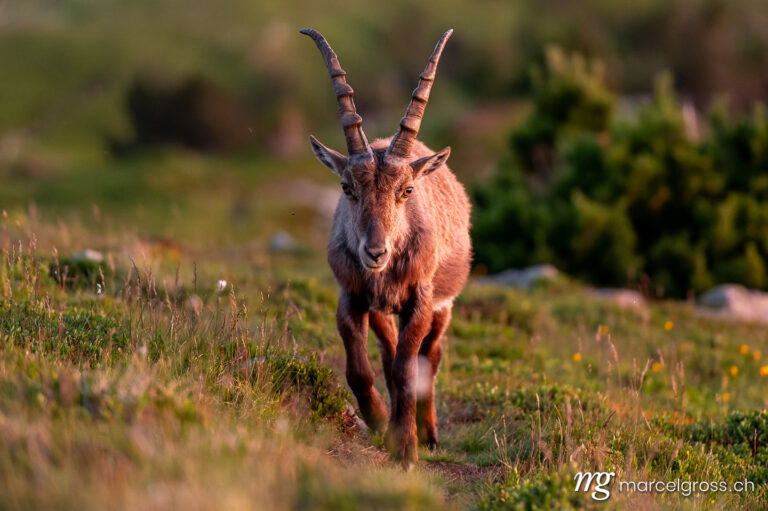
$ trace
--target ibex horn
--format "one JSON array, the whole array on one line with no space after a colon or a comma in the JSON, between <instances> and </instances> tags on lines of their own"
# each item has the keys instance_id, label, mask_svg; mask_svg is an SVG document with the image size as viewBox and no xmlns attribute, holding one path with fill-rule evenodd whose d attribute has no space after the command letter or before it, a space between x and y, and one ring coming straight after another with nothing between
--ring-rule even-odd
<instances>
[{"instance_id":1,"label":"ibex horn","mask_svg":"<svg viewBox=\"0 0 768 511\"><path fill-rule=\"evenodd\" d=\"M453 29L446 31L438 42L425 69L421 74L417 87L412 94L412 98L405 115L401 120L399 128L392 140L386 154L404 158L409 157L414 142L418 133L424 112L435 77L438 63L445 44L452 34Z\"/></svg>"},{"instance_id":2,"label":"ibex horn","mask_svg":"<svg viewBox=\"0 0 768 511\"><path fill-rule=\"evenodd\" d=\"M371 150L362 128L362 119L357 113L353 98L354 91L347 83L345 78L346 72L341 68L337 56L324 37L314 29L301 29L301 33L310 36L315 42L323 57L329 72L337 99L342 126L344 131L349 155L370 154Z\"/></svg>"}]
</instances>

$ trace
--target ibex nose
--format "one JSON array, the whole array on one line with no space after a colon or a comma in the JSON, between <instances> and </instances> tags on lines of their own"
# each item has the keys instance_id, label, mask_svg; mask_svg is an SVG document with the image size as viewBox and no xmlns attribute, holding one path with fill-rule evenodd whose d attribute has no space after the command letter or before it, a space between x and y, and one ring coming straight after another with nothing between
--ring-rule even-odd
<instances>
[{"instance_id":1,"label":"ibex nose","mask_svg":"<svg viewBox=\"0 0 768 511\"><path fill-rule=\"evenodd\" d=\"M365 249L366 253L374 262L378 262L380 258L386 254L387 250L385 247L371 247L366 245Z\"/></svg>"}]
</instances>

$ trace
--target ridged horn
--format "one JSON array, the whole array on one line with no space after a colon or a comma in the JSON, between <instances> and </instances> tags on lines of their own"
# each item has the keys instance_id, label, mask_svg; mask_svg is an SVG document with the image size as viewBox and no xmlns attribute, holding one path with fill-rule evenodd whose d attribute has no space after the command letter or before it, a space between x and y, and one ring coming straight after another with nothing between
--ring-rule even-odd
<instances>
[{"instance_id":1,"label":"ridged horn","mask_svg":"<svg viewBox=\"0 0 768 511\"><path fill-rule=\"evenodd\" d=\"M418 134L420 126L429 97L430 92L435 78L437 66L445 44L452 34L453 28L443 34L436 46L425 69L421 74L417 87L413 91L411 101L404 116L401 120L399 127L391 142L386 154L405 158L409 157L414 142Z\"/></svg>"},{"instance_id":2,"label":"ridged horn","mask_svg":"<svg viewBox=\"0 0 768 511\"><path fill-rule=\"evenodd\" d=\"M370 147L362 128L362 119L357 113L353 98L354 91L347 83L345 78L346 72L341 68L337 56L324 37L318 32L312 29L301 29L300 32L312 38L315 42L323 57L329 72L338 104L342 126L344 130L349 156L372 153Z\"/></svg>"}]
</instances>

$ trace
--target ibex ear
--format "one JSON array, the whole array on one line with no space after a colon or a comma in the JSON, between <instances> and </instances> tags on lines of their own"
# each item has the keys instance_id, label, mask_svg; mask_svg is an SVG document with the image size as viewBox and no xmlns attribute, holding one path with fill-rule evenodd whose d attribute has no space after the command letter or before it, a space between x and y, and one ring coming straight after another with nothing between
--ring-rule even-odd
<instances>
[{"instance_id":1,"label":"ibex ear","mask_svg":"<svg viewBox=\"0 0 768 511\"><path fill-rule=\"evenodd\" d=\"M330 169L336 174L340 176L347 165L347 157L336 151L327 147L318 141L314 136L310 135L310 144L314 154L319 161Z\"/></svg>"},{"instance_id":2,"label":"ibex ear","mask_svg":"<svg viewBox=\"0 0 768 511\"><path fill-rule=\"evenodd\" d=\"M414 174L414 178L427 175L440 167L446 162L450 155L451 149L449 146L436 153L422 158L421 158L410 163Z\"/></svg>"}]
</instances>

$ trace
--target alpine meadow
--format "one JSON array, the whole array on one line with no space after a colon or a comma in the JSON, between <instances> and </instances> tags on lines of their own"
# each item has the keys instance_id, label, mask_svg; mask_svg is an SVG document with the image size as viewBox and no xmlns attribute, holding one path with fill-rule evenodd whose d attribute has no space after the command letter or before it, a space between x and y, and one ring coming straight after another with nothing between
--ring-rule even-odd
<instances>
[{"instance_id":1,"label":"alpine meadow","mask_svg":"<svg viewBox=\"0 0 768 511\"><path fill-rule=\"evenodd\" d=\"M0 5L0 510L195 509L335 510L768 509L768 216L768 7L744 0L521 2L265 2L28 0Z\"/></svg>"}]
</instances>

